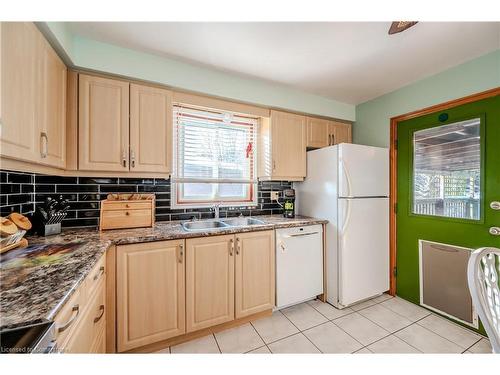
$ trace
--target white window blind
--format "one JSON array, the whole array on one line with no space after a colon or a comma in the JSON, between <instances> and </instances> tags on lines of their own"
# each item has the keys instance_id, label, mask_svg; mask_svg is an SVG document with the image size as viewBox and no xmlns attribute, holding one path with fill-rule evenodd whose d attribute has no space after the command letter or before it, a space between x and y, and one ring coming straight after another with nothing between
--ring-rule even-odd
<instances>
[{"instance_id":1,"label":"white window blind","mask_svg":"<svg viewBox=\"0 0 500 375\"><path fill-rule=\"evenodd\" d=\"M175 104L173 113L174 117L174 170L173 179L175 190L174 203L183 204L206 202L252 202L255 197L255 163L256 131L258 119L226 112L200 109Z\"/></svg>"}]
</instances>

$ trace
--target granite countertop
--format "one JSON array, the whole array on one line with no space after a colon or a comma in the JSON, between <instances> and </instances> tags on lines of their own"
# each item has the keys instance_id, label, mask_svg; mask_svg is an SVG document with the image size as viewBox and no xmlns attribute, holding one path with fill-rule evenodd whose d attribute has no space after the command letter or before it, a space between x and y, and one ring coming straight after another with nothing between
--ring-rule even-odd
<instances>
[{"instance_id":1,"label":"granite countertop","mask_svg":"<svg viewBox=\"0 0 500 375\"><path fill-rule=\"evenodd\" d=\"M14 250L2 255L0 266L0 330L46 321L51 321L88 274L96 263L111 245L121 245L144 242L208 236L264 230L319 224L324 224L328 221L303 216L287 219L280 215L265 215L255 217L265 223L249 226L220 228L208 231L186 232L181 226L181 221L155 223L155 227L106 231L102 232L88 228L65 230L59 235L48 237L28 237L29 245L58 245L57 252L49 251L43 253L43 257L31 258L26 256L26 252Z\"/></svg>"}]
</instances>

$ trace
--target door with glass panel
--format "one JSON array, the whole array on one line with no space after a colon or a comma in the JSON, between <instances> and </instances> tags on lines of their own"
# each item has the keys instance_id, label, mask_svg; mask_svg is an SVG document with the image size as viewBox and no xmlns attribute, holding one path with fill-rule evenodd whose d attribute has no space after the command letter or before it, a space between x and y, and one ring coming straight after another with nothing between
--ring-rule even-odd
<instances>
[{"instance_id":1,"label":"door with glass panel","mask_svg":"<svg viewBox=\"0 0 500 375\"><path fill-rule=\"evenodd\" d=\"M468 256L464 251L486 246L500 247L500 147L500 95L443 111L430 114L398 123L397 176L397 203L396 212L397 232L397 295L416 303L421 303L424 290L436 300L436 304L448 305L450 311L454 310L454 298L464 302L468 296L464 266ZM425 249L431 249L428 259L424 259ZM438 307L437 311L447 315L446 309ZM452 312L448 316L460 322ZM428 272L432 277L428 278L424 272Z\"/></svg>"}]
</instances>

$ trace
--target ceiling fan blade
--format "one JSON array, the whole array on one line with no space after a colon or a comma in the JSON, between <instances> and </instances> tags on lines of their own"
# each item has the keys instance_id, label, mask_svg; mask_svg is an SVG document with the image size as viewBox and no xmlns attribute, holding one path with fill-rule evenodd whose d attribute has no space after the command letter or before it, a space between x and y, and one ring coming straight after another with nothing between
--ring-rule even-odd
<instances>
[{"instance_id":1,"label":"ceiling fan blade","mask_svg":"<svg viewBox=\"0 0 500 375\"><path fill-rule=\"evenodd\" d=\"M389 35L395 34L404 31L418 23L418 21L395 21L394 23L393 21L388 32Z\"/></svg>"}]
</instances>

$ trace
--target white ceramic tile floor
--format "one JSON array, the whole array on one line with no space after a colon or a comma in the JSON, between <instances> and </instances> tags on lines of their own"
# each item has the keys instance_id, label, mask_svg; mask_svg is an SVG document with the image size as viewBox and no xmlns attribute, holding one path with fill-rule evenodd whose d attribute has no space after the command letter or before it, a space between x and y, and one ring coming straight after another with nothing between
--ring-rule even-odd
<instances>
[{"instance_id":1,"label":"white ceramic tile floor","mask_svg":"<svg viewBox=\"0 0 500 375\"><path fill-rule=\"evenodd\" d=\"M298 333L299 331L281 312L277 311L272 316L264 318L254 321L251 323L265 343L267 344L292 335Z\"/></svg>"},{"instance_id":2,"label":"white ceramic tile floor","mask_svg":"<svg viewBox=\"0 0 500 375\"><path fill-rule=\"evenodd\" d=\"M284 339L278 341L269 345L269 349L270 349L272 353L283 353L281 354L290 353L320 353L317 347L312 344L302 333L299 333Z\"/></svg>"},{"instance_id":3,"label":"white ceramic tile floor","mask_svg":"<svg viewBox=\"0 0 500 375\"><path fill-rule=\"evenodd\" d=\"M244 353L259 348L265 344L253 327L249 322L247 324L216 333L215 337L222 353Z\"/></svg>"},{"instance_id":4,"label":"white ceramic tile floor","mask_svg":"<svg viewBox=\"0 0 500 375\"><path fill-rule=\"evenodd\" d=\"M171 353L175 354L188 353L202 353L207 354L216 353L220 353L219 348L215 339L214 335L209 335L200 338L177 345L171 347Z\"/></svg>"},{"instance_id":5,"label":"white ceramic tile floor","mask_svg":"<svg viewBox=\"0 0 500 375\"><path fill-rule=\"evenodd\" d=\"M399 298L392 298L386 294L373 299L357 312L349 308L340 310L328 304L318 301L312 301L279 311L274 312L272 316L260 319L247 324L156 352L158 353L231 353L253 353L257 354L282 353L404 353L491 353L491 347L488 340L425 309Z\"/></svg>"},{"instance_id":6,"label":"white ceramic tile floor","mask_svg":"<svg viewBox=\"0 0 500 375\"><path fill-rule=\"evenodd\" d=\"M377 324L386 330L392 333L412 324L413 322L404 317L383 306L382 304L377 304L364 309L359 311L359 313L368 319Z\"/></svg>"},{"instance_id":7,"label":"white ceramic tile floor","mask_svg":"<svg viewBox=\"0 0 500 375\"><path fill-rule=\"evenodd\" d=\"M281 310L282 313L300 330L304 330L326 322L328 321L328 319L307 303L304 303L294 306Z\"/></svg>"}]
</instances>

